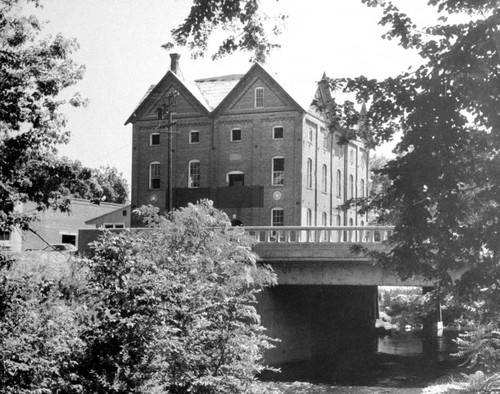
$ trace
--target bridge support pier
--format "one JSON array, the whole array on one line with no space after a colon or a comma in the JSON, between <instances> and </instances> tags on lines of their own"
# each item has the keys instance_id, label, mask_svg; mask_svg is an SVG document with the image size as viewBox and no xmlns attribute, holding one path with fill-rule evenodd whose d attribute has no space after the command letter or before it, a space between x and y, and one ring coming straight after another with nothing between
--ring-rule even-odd
<instances>
[{"instance_id":1,"label":"bridge support pier","mask_svg":"<svg viewBox=\"0 0 500 394\"><path fill-rule=\"evenodd\" d=\"M442 309L441 304L437 301L436 308L433 313L429 314L425 320L424 325L424 329L428 332L438 336L442 336L443 332L443 326ZM423 287L423 294L428 293L434 289L431 287Z\"/></svg>"},{"instance_id":2,"label":"bridge support pier","mask_svg":"<svg viewBox=\"0 0 500 394\"><path fill-rule=\"evenodd\" d=\"M259 300L258 310L262 318L262 325L267 328L267 335L281 340L274 349L269 350L265 355L266 364L273 365L302 361L317 360L327 359L330 366L334 367L336 356L344 362L347 355L352 353L353 346L366 348L366 352L354 352L358 353L373 354L376 346L374 331L378 304L377 286L343 286L321 285L278 285L262 293Z\"/></svg>"}]
</instances>

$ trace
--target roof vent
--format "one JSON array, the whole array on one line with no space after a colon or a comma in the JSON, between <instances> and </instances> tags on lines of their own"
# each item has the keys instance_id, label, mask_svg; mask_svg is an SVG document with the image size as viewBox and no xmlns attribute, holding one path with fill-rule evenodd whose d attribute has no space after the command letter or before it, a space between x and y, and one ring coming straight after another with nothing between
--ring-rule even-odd
<instances>
[{"instance_id":1,"label":"roof vent","mask_svg":"<svg viewBox=\"0 0 500 394\"><path fill-rule=\"evenodd\" d=\"M170 55L171 61L170 66L170 70L175 74L177 74L179 71L179 64L180 54L176 53L171 53Z\"/></svg>"}]
</instances>

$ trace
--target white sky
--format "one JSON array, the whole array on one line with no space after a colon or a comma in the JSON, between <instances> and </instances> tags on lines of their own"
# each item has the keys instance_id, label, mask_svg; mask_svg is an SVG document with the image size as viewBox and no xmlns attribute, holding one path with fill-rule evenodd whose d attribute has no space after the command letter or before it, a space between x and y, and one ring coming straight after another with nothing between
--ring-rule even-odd
<instances>
[{"instance_id":1,"label":"white sky","mask_svg":"<svg viewBox=\"0 0 500 394\"><path fill-rule=\"evenodd\" d=\"M170 40L170 30L178 25L187 14L191 2L186 0L46 0L42 11L38 13L41 18L50 21L45 30L52 33L62 32L66 38L76 38L81 49L72 57L78 62L86 65L87 69L84 79L71 92L77 91L90 100L88 107L78 109L68 108L69 128L72 132L71 143L60 148L60 154L79 160L86 166L95 167L108 164L117 168L127 179L130 186L132 125L124 126L126 120L151 84L157 83L169 69L169 53L160 46ZM289 16L287 26L280 40L283 48L273 53L268 64L269 68L280 75L281 79L294 82L296 88L309 87L311 95L314 91L314 81L319 80L324 71L330 77L362 76L381 78L396 74L418 61L417 56L398 47L396 43L381 39L384 30L378 23L382 10L367 7L358 0L281 0L275 4L275 0L261 0ZM180 65L184 76L189 79L246 72L250 68L249 55L230 56L216 63L209 58L193 61L185 50L177 50L181 54ZM400 0L400 7L424 22L435 14L426 4L426 0Z\"/></svg>"}]
</instances>

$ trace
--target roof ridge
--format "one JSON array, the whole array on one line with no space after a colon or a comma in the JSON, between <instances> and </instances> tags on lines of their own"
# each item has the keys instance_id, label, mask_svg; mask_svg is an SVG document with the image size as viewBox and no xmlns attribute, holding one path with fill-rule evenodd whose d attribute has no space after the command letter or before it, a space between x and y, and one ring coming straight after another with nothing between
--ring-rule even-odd
<instances>
[{"instance_id":1,"label":"roof ridge","mask_svg":"<svg viewBox=\"0 0 500 394\"><path fill-rule=\"evenodd\" d=\"M240 79L246 74L229 74L227 75L218 76L208 77L195 79L192 81L197 82L213 81L222 80L229 80Z\"/></svg>"}]
</instances>

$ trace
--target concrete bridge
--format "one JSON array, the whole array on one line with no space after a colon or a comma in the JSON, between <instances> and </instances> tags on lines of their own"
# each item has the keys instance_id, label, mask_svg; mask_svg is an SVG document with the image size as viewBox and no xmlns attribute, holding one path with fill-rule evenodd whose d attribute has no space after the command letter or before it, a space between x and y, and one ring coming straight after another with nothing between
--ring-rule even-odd
<instances>
[{"instance_id":1,"label":"concrete bridge","mask_svg":"<svg viewBox=\"0 0 500 394\"><path fill-rule=\"evenodd\" d=\"M392 233L393 227L294 227L245 227L245 231L256 241L253 249L263 262L272 266L278 277L278 285L261 293L258 300L257 309L269 336L280 340L275 349L269 350L264 357L267 364L274 365L312 360L321 365L327 358L330 364L332 355L350 352L349 346L358 346L368 354L373 354L375 341L375 321L378 316L378 286L432 286L433 283L416 278L403 282L395 275L375 265L373 261L362 255L356 255L351 252L352 245L360 244L372 250L387 250L383 242ZM81 230L79 234L79 249L84 251L90 241L96 240L101 230Z\"/></svg>"},{"instance_id":2,"label":"concrete bridge","mask_svg":"<svg viewBox=\"0 0 500 394\"><path fill-rule=\"evenodd\" d=\"M389 237L393 230L393 226L379 227L350 227L346 226L326 227L301 227L297 226L281 227L245 227L245 231L257 242L253 248L263 262L271 265L277 274L279 285L344 285L367 286L433 286L432 282L417 277L403 282L398 276L375 265L371 259L362 255L352 254L351 249L353 245L361 245L370 250L384 251L388 248L382 243Z\"/></svg>"},{"instance_id":3,"label":"concrete bridge","mask_svg":"<svg viewBox=\"0 0 500 394\"><path fill-rule=\"evenodd\" d=\"M256 241L253 249L264 263L270 264L278 275L278 285L261 293L257 307L268 336L281 339L275 348L265 354L266 363L274 365L313 360L320 367L325 362L332 363L332 355L350 353L352 345L359 347L368 355L374 353L375 339L375 321L378 316L378 286L433 286L432 282L416 278L404 282L393 273L383 270L369 258L351 253L351 246L360 244L372 250L387 250L383 242L391 234L393 227L340 227L245 227L245 231Z\"/></svg>"}]
</instances>

